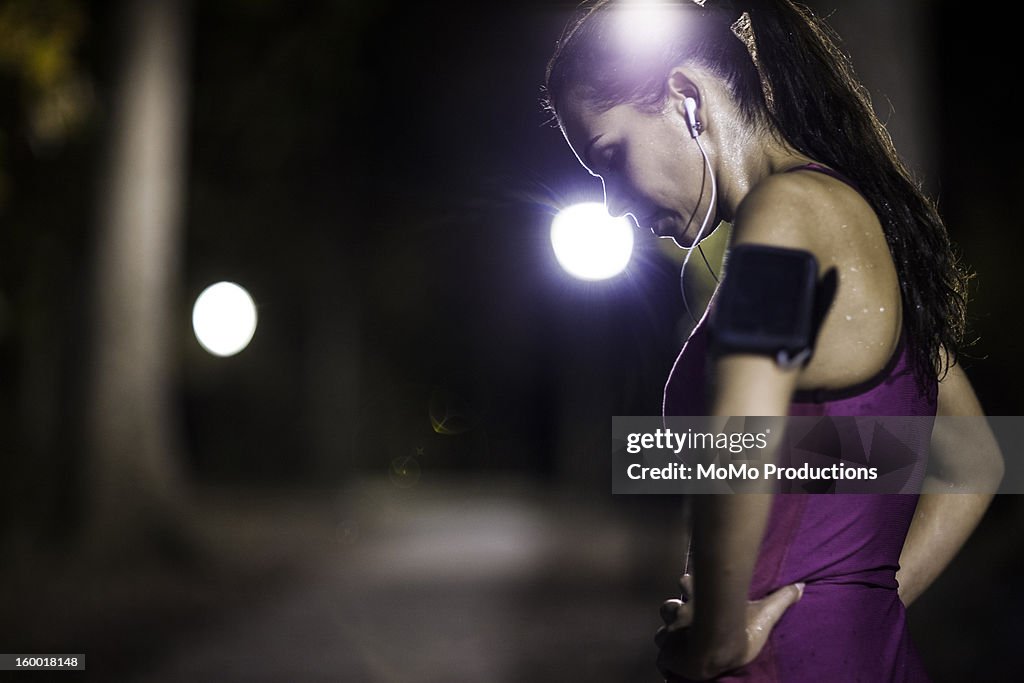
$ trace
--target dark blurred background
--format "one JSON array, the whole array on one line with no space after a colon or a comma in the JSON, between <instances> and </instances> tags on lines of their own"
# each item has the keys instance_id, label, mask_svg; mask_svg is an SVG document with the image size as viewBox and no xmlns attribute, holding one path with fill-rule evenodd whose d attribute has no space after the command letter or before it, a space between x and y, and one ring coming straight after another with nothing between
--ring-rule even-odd
<instances>
[{"instance_id":1,"label":"dark blurred background","mask_svg":"<svg viewBox=\"0 0 1024 683\"><path fill-rule=\"evenodd\" d=\"M554 681L657 681L652 640L660 601L673 594L681 564L682 512L676 498L610 496L608 438L611 415L658 415L663 384L689 321L678 292L679 255L642 233L626 274L605 282L574 281L555 261L548 232L559 207L600 196L600 184L581 169L539 105L542 71L573 3L226 0L184 1L2 0L0 18L0 653L87 653L88 676L97 680ZM1020 64L1015 26L952 2L812 2L833 21L900 148L939 204L965 259L974 269L972 349L966 367L989 414L1021 415L1018 299L1020 234L1013 198L1022 178L1012 75ZM912 632L936 681L1006 680L1019 631L1022 508L1016 497L999 497L955 563L910 613ZM216 358L199 347L191 328L191 306L202 289L222 279L241 283L256 301L260 321L250 346L234 357Z\"/></svg>"}]
</instances>

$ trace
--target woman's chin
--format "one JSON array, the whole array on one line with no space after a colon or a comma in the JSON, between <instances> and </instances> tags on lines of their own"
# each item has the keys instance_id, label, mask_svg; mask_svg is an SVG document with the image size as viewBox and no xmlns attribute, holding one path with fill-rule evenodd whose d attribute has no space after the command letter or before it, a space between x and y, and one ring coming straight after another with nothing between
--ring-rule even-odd
<instances>
[{"instance_id":1,"label":"woman's chin","mask_svg":"<svg viewBox=\"0 0 1024 683\"><path fill-rule=\"evenodd\" d=\"M678 228L674 216L664 213L650 223L650 228L653 234L660 238L675 238L675 233Z\"/></svg>"},{"instance_id":2,"label":"woman's chin","mask_svg":"<svg viewBox=\"0 0 1024 683\"><path fill-rule=\"evenodd\" d=\"M698 227L691 230L687 230L682 234L675 234L667 235L680 247L686 249L690 249L709 238L717 229L721 225L721 221L713 220L700 236L700 240L697 239L700 228Z\"/></svg>"}]
</instances>

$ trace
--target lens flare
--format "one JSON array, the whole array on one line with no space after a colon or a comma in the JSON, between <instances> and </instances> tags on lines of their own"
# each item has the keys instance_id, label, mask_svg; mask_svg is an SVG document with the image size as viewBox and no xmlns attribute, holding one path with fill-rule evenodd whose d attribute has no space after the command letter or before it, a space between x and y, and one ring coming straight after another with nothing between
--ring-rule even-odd
<instances>
[{"instance_id":1,"label":"lens flare","mask_svg":"<svg viewBox=\"0 0 1024 683\"><path fill-rule=\"evenodd\" d=\"M678 8L665 1L633 0L621 4L618 8L617 22L618 40L632 46L636 52L653 51L671 34L673 22L678 19Z\"/></svg>"},{"instance_id":2,"label":"lens flare","mask_svg":"<svg viewBox=\"0 0 1024 683\"><path fill-rule=\"evenodd\" d=\"M474 424L471 408L467 401L453 392L441 387L436 387L431 394L428 408L431 425L435 433L443 435L456 435L461 434L473 428Z\"/></svg>"},{"instance_id":3,"label":"lens flare","mask_svg":"<svg viewBox=\"0 0 1024 683\"><path fill-rule=\"evenodd\" d=\"M399 488L411 488L416 485L420 477L421 469L419 464L416 459L410 456L400 456L392 460L389 470L389 476L393 484Z\"/></svg>"}]
</instances>

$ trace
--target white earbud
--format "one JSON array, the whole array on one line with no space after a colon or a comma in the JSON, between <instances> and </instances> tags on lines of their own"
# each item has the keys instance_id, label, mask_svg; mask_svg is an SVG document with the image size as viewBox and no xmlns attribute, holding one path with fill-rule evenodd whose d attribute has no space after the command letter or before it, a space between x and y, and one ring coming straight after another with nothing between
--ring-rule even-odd
<instances>
[{"instance_id":1,"label":"white earbud","mask_svg":"<svg viewBox=\"0 0 1024 683\"><path fill-rule=\"evenodd\" d=\"M696 116L697 101L692 97L686 97L683 103L692 137L695 138L700 135L702 127Z\"/></svg>"}]
</instances>

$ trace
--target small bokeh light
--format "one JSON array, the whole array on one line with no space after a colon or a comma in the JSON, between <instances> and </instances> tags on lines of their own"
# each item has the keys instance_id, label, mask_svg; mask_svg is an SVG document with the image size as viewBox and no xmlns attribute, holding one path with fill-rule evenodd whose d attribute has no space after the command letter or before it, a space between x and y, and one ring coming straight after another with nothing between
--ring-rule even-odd
<instances>
[{"instance_id":1,"label":"small bokeh light","mask_svg":"<svg viewBox=\"0 0 1024 683\"><path fill-rule=\"evenodd\" d=\"M633 230L629 219L622 217L616 218L609 215L604 204L593 202L573 205L560 211L554 218L551 228L551 242L559 264L574 277L585 280L603 280L619 274L628 264L632 254L634 239Z\"/></svg>"},{"instance_id":2,"label":"small bokeh light","mask_svg":"<svg viewBox=\"0 0 1024 683\"><path fill-rule=\"evenodd\" d=\"M257 312L252 298L244 288L232 282L219 282L208 287L198 296L194 305L192 317L193 327L197 339L204 349L214 355L224 357L239 353L248 345L254 334L257 322Z\"/></svg>"}]
</instances>

